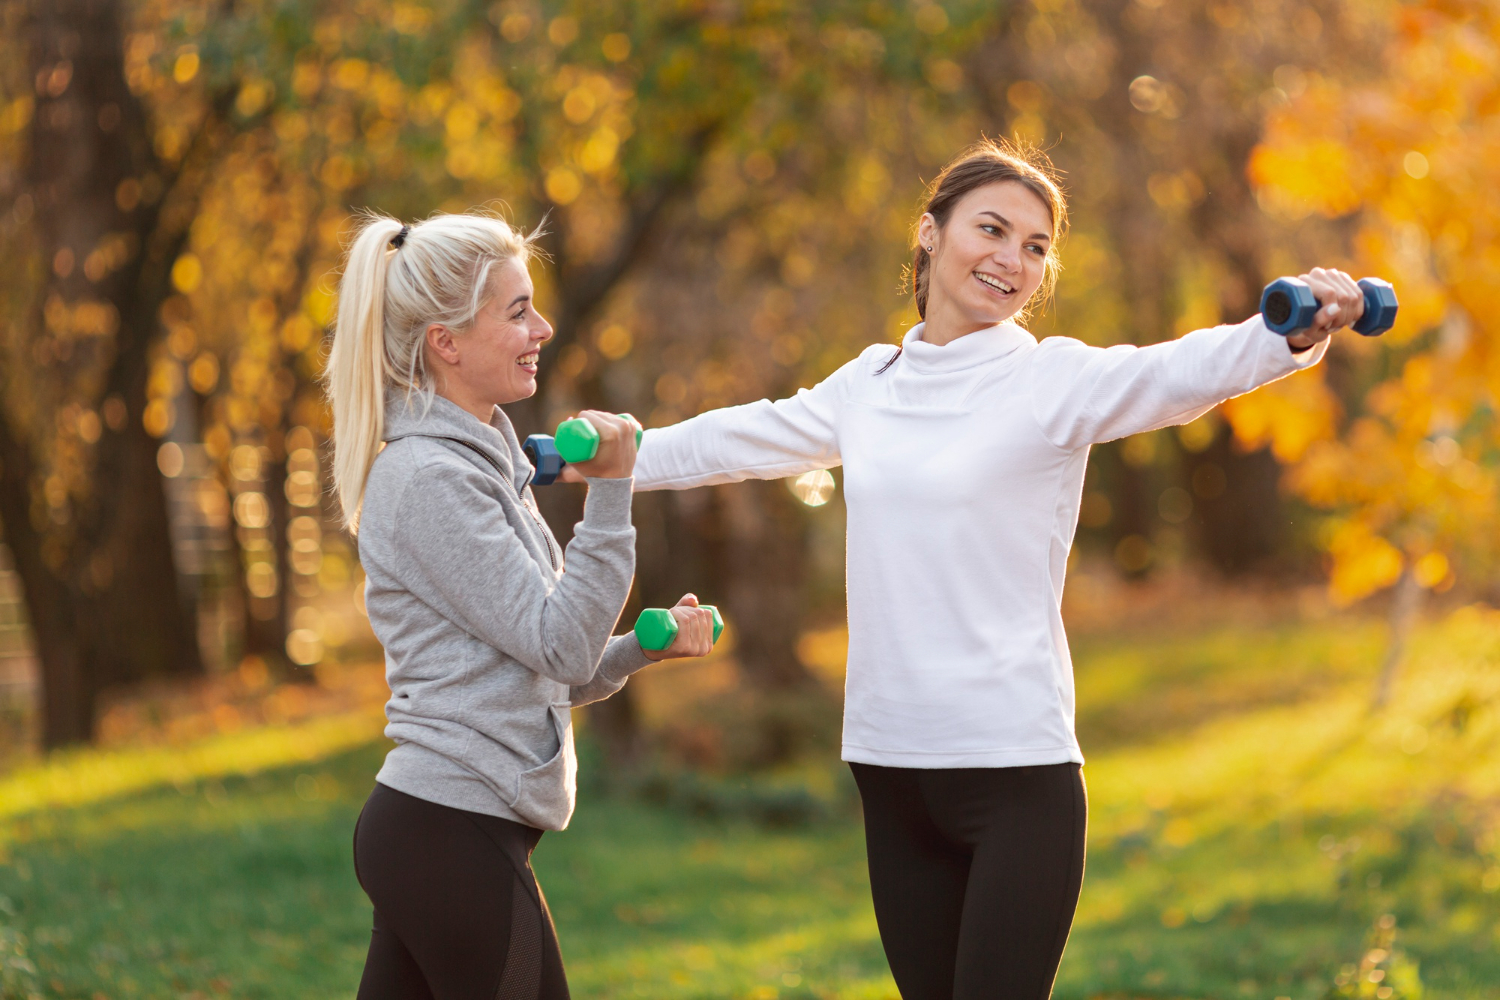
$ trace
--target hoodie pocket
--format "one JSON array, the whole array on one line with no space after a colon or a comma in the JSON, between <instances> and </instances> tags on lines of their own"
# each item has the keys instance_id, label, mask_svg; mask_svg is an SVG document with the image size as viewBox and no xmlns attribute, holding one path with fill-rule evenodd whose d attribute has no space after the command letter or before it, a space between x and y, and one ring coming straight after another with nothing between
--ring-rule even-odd
<instances>
[{"instance_id":1,"label":"hoodie pocket","mask_svg":"<svg viewBox=\"0 0 1500 1000\"><path fill-rule=\"evenodd\" d=\"M572 813L575 799L577 763L572 736L570 706L566 704L552 704L549 709L558 737L559 749L553 757L543 764L520 773L517 777L516 797L511 807L518 815L537 828L559 830L566 827Z\"/></svg>"}]
</instances>

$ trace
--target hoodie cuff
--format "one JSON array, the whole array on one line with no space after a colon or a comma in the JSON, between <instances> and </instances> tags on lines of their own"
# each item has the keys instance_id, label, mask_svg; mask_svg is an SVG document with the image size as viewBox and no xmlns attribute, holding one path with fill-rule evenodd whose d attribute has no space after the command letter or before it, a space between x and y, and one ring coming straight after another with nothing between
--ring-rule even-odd
<instances>
[{"instance_id":1,"label":"hoodie cuff","mask_svg":"<svg viewBox=\"0 0 1500 1000\"><path fill-rule=\"evenodd\" d=\"M586 482L588 489L584 506L583 522L591 527L627 529L632 526L631 511L634 478L587 478Z\"/></svg>"},{"instance_id":2,"label":"hoodie cuff","mask_svg":"<svg viewBox=\"0 0 1500 1000\"><path fill-rule=\"evenodd\" d=\"M630 676L653 662L644 652L633 631L616 637L607 646L601 660L598 675L609 681L621 683Z\"/></svg>"}]
</instances>

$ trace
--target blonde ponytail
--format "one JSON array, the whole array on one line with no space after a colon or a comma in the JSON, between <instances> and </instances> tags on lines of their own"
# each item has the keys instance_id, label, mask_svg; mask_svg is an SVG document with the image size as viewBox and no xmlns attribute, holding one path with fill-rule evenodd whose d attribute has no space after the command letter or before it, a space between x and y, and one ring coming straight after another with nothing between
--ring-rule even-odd
<instances>
[{"instance_id":1,"label":"blonde ponytail","mask_svg":"<svg viewBox=\"0 0 1500 1000\"><path fill-rule=\"evenodd\" d=\"M334 479L346 526L356 532L368 474L382 446L387 391L394 388L422 394L429 406L434 390L423 360L426 327L439 323L460 334L469 329L488 298L488 280L495 265L506 260L528 261L541 230L524 235L499 218L480 214L438 215L408 228L395 219L368 213L347 252L325 382L333 419Z\"/></svg>"}]
</instances>

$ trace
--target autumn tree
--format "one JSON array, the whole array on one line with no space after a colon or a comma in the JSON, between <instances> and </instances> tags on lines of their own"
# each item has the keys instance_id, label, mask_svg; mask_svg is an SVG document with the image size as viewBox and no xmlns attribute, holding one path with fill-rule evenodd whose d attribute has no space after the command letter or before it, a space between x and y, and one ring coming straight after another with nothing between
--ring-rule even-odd
<instances>
[{"instance_id":1,"label":"autumn tree","mask_svg":"<svg viewBox=\"0 0 1500 1000\"><path fill-rule=\"evenodd\" d=\"M1462 578L1479 593L1494 587L1500 546L1500 423L1500 326L1494 317L1500 273L1492 248L1500 227L1493 191L1500 172L1500 17L1489 3L1432 1L1403 4L1394 11L1395 29L1374 79L1358 84L1319 74L1288 106L1274 115L1251 166L1264 203L1279 219L1338 219L1352 230L1359 270L1393 279L1402 298L1398 327L1375 343L1341 345L1358 360L1346 376L1310 374L1295 393L1268 394L1250 427L1289 463L1291 488L1328 513L1321 540L1329 560L1331 594L1343 605L1394 585L1394 639L1377 690L1376 703L1387 699L1405 635L1423 589L1446 589Z\"/></svg>"}]
</instances>

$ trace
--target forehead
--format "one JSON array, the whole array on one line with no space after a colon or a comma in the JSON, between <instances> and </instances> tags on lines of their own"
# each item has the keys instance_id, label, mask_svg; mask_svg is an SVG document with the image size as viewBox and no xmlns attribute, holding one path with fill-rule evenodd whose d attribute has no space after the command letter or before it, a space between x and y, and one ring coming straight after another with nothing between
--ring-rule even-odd
<instances>
[{"instance_id":1,"label":"forehead","mask_svg":"<svg viewBox=\"0 0 1500 1000\"><path fill-rule=\"evenodd\" d=\"M1003 180L981 186L965 194L955 206L954 215L969 218L985 212L994 212L1010 222L1014 228L1029 236L1034 233L1051 234L1053 227L1051 212L1045 201L1027 186L1017 181Z\"/></svg>"},{"instance_id":2,"label":"forehead","mask_svg":"<svg viewBox=\"0 0 1500 1000\"><path fill-rule=\"evenodd\" d=\"M532 285L528 270L520 260L509 258L496 263L490 270L490 283L497 292L509 291L514 295L531 291Z\"/></svg>"}]
</instances>

